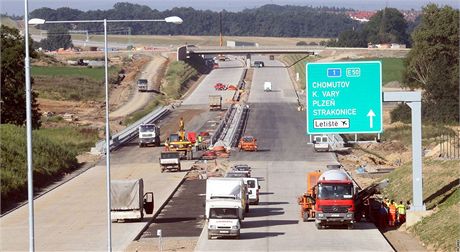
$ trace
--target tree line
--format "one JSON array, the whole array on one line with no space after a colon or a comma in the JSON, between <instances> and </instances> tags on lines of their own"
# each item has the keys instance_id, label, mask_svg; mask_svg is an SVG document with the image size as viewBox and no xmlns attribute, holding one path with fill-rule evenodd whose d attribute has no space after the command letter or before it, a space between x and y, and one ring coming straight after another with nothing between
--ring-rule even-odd
<instances>
[{"instance_id":1,"label":"tree line","mask_svg":"<svg viewBox=\"0 0 460 252\"><path fill-rule=\"evenodd\" d=\"M336 37L344 30L357 29L362 25L358 22L350 18L345 13L350 9L321 7L295 6L266 5L258 8L248 9L238 12L222 12L222 33L231 36L261 36L284 37L325 37L329 38ZM31 18L39 18L47 20L55 20L116 19L160 19L170 16L178 16L185 20L183 24L177 26L165 23L116 23L110 24L110 29L126 29L130 26L132 34L169 35L216 35L220 33L219 17L220 13L208 10L196 10L192 8L175 8L163 11L159 11L143 5L121 2L115 4L112 9L83 11L69 8L60 8L56 9L46 8L36 9L30 13ZM102 27L99 23L73 24L72 29L95 31L101 32ZM47 29L46 23L41 28Z\"/></svg>"}]
</instances>

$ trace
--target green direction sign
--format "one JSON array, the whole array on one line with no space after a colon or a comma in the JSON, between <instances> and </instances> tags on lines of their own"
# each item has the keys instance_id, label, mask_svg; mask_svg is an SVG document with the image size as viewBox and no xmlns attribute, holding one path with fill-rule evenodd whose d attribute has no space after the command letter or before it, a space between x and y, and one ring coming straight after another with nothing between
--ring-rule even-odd
<instances>
[{"instance_id":1,"label":"green direction sign","mask_svg":"<svg viewBox=\"0 0 460 252\"><path fill-rule=\"evenodd\" d=\"M332 134L351 133L378 133L382 132L382 92L381 88L382 84L381 63L378 61L366 61L362 62L306 63L306 92L307 122L307 134L319 134L328 133Z\"/></svg>"}]
</instances>

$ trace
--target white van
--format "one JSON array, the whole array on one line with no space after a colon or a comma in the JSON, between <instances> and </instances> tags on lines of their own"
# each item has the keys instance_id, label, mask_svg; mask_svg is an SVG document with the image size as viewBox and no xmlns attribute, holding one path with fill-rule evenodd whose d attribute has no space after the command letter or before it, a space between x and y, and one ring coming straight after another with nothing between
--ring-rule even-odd
<instances>
[{"instance_id":1,"label":"white van","mask_svg":"<svg viewBox=\"0 0 460 252\"><path fill-rule=\"evenodd\" d=\"M259 192L260 186L258 183L258 182L257 178L243 178L245 184L247 185L249 197L249 203L252 204L258 205L259 203Z\"/></svg>"},{"instance_id":2,"label":"white van","mask_svg":"<svg viewBox=\"0 0 460 252\"><path fill-rule=\"evenodd\" d=\"M208 220L208 239L212 239L212 237L225 237L232 236L239 240L240 235L241 221L239 214L241 206L240 200L210 200L206 203L209 205Z\"/></svg>"},{"instance_id":3,"label":"white van","mask_svg":"<svg viewBox=\"0 0 460 252\"><path fill-rule=\"evenodd\" d=\"M272 91L272 83L270 82L264 82L264 91L268 92Z\"/></svg>"}]
</instances>

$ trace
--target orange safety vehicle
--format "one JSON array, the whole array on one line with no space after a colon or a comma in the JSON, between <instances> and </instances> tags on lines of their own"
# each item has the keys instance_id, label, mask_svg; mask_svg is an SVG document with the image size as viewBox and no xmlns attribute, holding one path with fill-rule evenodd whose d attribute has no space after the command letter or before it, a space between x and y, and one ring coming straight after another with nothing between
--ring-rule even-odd
<instances>
[{"instance_id":1,"label":"orange safety vehicle","mask_svg":"<svg viewBox=\"0 0 460 252\"><path fill-rule=\"evenodd\" d=\"M303 195L298 198L298 202L301 207L301 216L303 221L314 220L317 228L320 229L326 226L337 225L346 225L349 229L353 228L355 209L355 198L356 200L355 190L353 182L350 178L344 171L337 169L333 170L329 170L323 173L319 171L309 172L307 175L307 190Z\"/></svg>"},{"instance_id":2,"label":"orange safety vehicle","mask_svg":"<svg viewBox=\"0 0 460 252\"><path fill-rule=\"evenodd\" d=\"M255 137L251 136L243 136L240 140L238 147L241 152L241 150L248 151L257 151L257 140Z\"/></svg>"}]
</instances>

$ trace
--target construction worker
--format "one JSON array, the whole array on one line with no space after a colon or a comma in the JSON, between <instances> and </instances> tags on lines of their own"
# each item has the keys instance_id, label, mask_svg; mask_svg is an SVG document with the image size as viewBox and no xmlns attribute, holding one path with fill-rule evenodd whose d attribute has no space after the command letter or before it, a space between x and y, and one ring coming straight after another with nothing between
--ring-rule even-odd
<instances>
[{"instance_id":1,"label":"construction worker","mask_svg":"<svg viewBox=\"0 0 460 252\"><path fill-rule=\"evenodd\" d=\"M385 202L382 202L379 209L378 214L378 225L380 228L381 229L385 229L388 223L388 210L386 206Z\"/></svg>"},{"instance_id":2,"label":"construction worker","mask_svg":"<svg viewBox=\"0 0 460 252\"><path fill-rule=\"evenodd\" d=\"M182 117L180 118L179 127L179 131L184 131L185 130L184 125L185 127L184 122L184 121Z\"/></svg>"},{"instance_id":3,"label":"construction worker","mask_svg":"<svg viewBox=\"0 0 460 252\"><path fill-rule=\"evenodd\" d=\"M394 227L395 225L396 219L396 215L397 211L395 203L392 199L388 208L389 208L388 214L389 212L389 222L388 222L390 227Z\"/></svg>"},{"instance_id":4,"label":"construction worker","mask_svg":"<svg viewBox=\"0 0 460 252\"><path fill-rule=\"evenodd\" d=\"M170 141L169 137L168 137L165 142L164 147L165 145L165 151L169 151L169 143Z\"/></svg>"},{"instance_id":5,"label":"construction worker","mask_svg":"<svg viewBox=\"0 0 460 252\"><path fill-rule=\"evenodd\" d=\"M406 219L406 207L403 203L403 201L399 201L401 202L397 205L398 219L398 224L400 225L404 223Z\"/></svg>"},{"instance_id":6,"label":"construction worker","mask_svg":"<svg viewBox=\"0 0 460 252\"><path fill-rule=\"evenodd\" d=\"M185 139L185 126L184 122L183 117L180 118L179 127L179 135L180 141L184 141Z\"/></svg>"}]
</instances>

